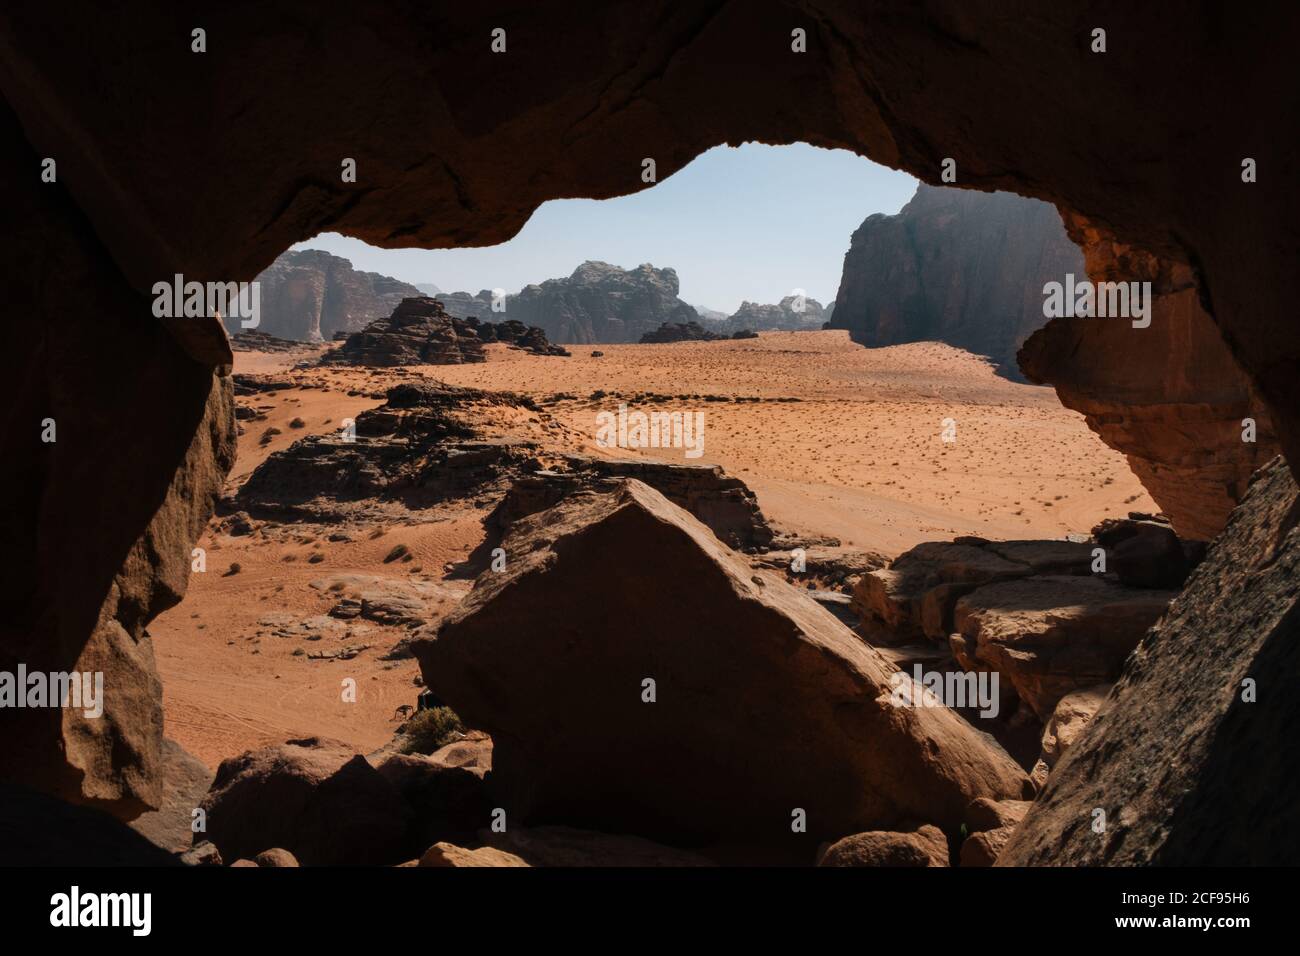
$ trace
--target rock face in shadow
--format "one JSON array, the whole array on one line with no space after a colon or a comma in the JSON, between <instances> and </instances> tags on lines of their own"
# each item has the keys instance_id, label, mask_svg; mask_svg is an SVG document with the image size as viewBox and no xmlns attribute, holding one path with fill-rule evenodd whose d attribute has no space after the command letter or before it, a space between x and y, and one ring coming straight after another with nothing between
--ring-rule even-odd
<instances>
[{"instance_id":1,"label":"rock face in shadow","mask_svg":"<svg viewBox=\"0 0 1300 956\"><path fill-rule=\"evenodd\" d=\"M0 867L181 866L179 860L119 820L102 811L73 805L43 793L13 784L0 782Z\"/></svg>"},{"instance_id":2,"label":"rock face in shadow","mask_svg":"<svg viewBox=\"0 0 1300 956\"><path fill-rule=\"evenodd\" d=\"M1251 474L1281 451L1269 411L1223 342L1220 331L1204 308L1191 268L1117 242L1079 216L1069 216L1070 232L1087 250L1087 274L1094 282L1150 281L1153 298L1150 327L1138 328L1122 318L1055 318L1026 341L1019 355L1020 366L1031 382L1054 385L1064 406L1082 412L1089 427L1113 448L1125 454L1135 473L1182 537L1209 541L1222 530L1229 514L1244 493ZM1251 441L1244 441L1246 418L1255 422Z\"/></svg>"},{"instance_id":3,"label":"rock face in shadow","mask_svg":"<svg viewBox=\"0 0 1300 956\"><path fill-rule=\"evenodd\" d=\"M350 261L321 250L287 250L257 276L261 289L259 331L283 339L313 342L329 341L339 332L356 332L372 321L390 315L404 298L422 295L415 286L380 274L355 270ZM239 319L226 319L227 330L232 334L240 330Z\"/></svg>"},{"instance_id":4,"label":"rock face in shadow","mask_svg":"<svg viewBox=\"0 0 1300 956\"><path fill-rule=\"evenodd\" d=\"M1004 192L986 193L920 184L915 195L897 215L873 214L854 232L846 255L830 328L848 329L853 340L871 347L923 341L940 341L991 358L1005 374L1019 378L1015 355L1022 342L1045 322L1042 288L1046 281L1061 280L1066 273L1083 274L1083 255L1067 235L1059 213L1051 204Z\"/></svg>"},{"instance_id":5,"label":"rock face in shadow","mask_svg":"<svg viewBox=\"0 0 1300 956\"><path fill-rule=\"evenodd\" d=\"M10 114L0 106L0 183L12 227L5 232L6 302L22 320L12 323L0 373L7 384L0 447L5 466L0 472L0 535L11 557L0 582L0 672L102 674L102 717L72 707L0 708L0 776L73 802L95 804L126 820L161 803L163 790L161 689L146 627L155 616L179 602L189 581L192 546L202 532L234 455L235 424L225 336L213 341L181 319L174 332L152 315L150 298L128 286L94 231L59 183L41 183L29 170L41 167Z\"/></svg>"},{"instance_id":6,"label":"rock face in shadow","mask_svg":"<svg viewBox=\"0 0 1300 956\"><path fill-rule=\"evenodd\" d=\"M1259 135L1300 105L1292 64L1300 11L1255 18L1171 17L1156 4L1111 9L1104 70L1071 9L1039 10L1034 17L981 16L967 8L886 0L871 7L820 0L799 6L814 55L773 55L773 37L789 37L792 7L776 0L708 7L651 0L571 13L522 10L511 29L533 38L503 58L483 54L491 14L476 5L431 9L383 2L373 16L385 30L357 30L353 11L315 11L308 43L293 7L225 5L207 20L210 36L260 36L258 44L216 45L199 61L182 40L193 26L181 8L133 19L108 6L88 8L72 21L51 4L14 0L0 14L5 203L19 226L3 236L10 308L27 317L6 354L15 391L3 436L6 539L35 558L4 584L13 612L0 634L4 663L36 659L68 669L106 625L126 633L117 663L145 675L143 623L183 591L189 552L221 479L233 429L212 371L231 361L219 319L148 321L151 284L179 273L198 280L250 280L292 244L330 228L381 246L491 244L511 237L544 199L576 195L604 198L646 188L641 160L655 156L659 181L718 143L755 140L847 148L932 179L946 156L959 156L961 186L1018 191L1078 213L1122 242L1193 270L1200 302L1269 407L1281 447L1300 463L1300 356L1291 285L1300 265L1295 177L1288 137ZM59 714L13 732L6 713L0 764L59 792L127 803L153 788L160 728L142 748L119 729L101 731L96 760L66 755ZM83 437L79 449L60 443L57 461L30 435L49 414ZM97 527L75 574L68 572L65 543ZM1261 173L1249 184L1224 144L1239 144ZM142 681L136 714L157 711L157 687ZM336 159L356 158L361 180L342 183ZM57 182L38 182L42 157L58 158ZM1157 348L1138 375L1163 376ZM115 52L69 58L68 49Z\"/></svg>"},{"instance_id":7,"label":"rock face in shadow","mask_svg":"<svg viewBox=\"0 0 1300 956\"><path fill-rule=\"evenodd\" d=\"M789 840L794 811L806 811L807 837L819 841L923 818L955 833L967 802L979 796L1020 797L1028 779L999 747L946 708L894 706L889 677L896 669L804 594L774 576L755 571L694 518L642 483L629 479L608 493L576 493L551 510L522 519L505 543L506 570L483 572L468 598L435 630L423 630L413 644L427 686L466 720L492 734L495 746L490 785L512 819L562 822L676 842L737 836L755 842Z\"/></svg>"},{"instance_id":8,"label":"rock face in shadow","mask_svg":"<svg viewBox=\"0 0 1300 956\"><path fill-rule=\"evenodd\" d=\"M202 807L206 814L207 836L226 860L252 859L267 849L284 848L304 865L382 865L399 863L415 852L411 843L412 812L396 788L348 745L320 738L308 738L249 752L223 761Z\"/></svg>"},{"instance_id":9,"label":"rock face in shadow","mask_svg":"<svg viewBox=\"0 0 1300 956\"><path fill-rule=\"evenodd\" d=\"M1296 585L1300 577L1300 509L1295 482L1280 458L1261 471L1186 587L1132 655L1110 696L1054 770L1025 820L999 858L998 865L1288 864L1300 855L1300 807L1295 770L1300 754L1294 729L1300 722L1300 699L1294 692L1294 675L1300 671L1300 613ZM1105 810L1105 831L1097 834L1092 826L1094 808Z\"/></svg>"}]
</instances>

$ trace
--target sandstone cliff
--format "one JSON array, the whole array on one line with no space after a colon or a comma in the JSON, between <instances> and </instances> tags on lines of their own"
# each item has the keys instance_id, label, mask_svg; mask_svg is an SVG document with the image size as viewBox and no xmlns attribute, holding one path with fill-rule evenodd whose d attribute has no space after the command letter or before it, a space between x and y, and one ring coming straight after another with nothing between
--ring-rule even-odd
<instances>
[{"instance_id":1,"label":"sandstone cliff","mask_svg":"<svg viewBox=\"0 0 1300 956\"><path fill-rule=\"evenodd\" d=\"M797 301L795 296L789 295L776 304L762 304L745 301L736 312L717 324L708 326L711 330L727 335L743 330L757 331L819 329L829 317L819 300L804 297L801 308L796 308Z\"/></svg>"},{"instance_id":2,"label":"sandstone cliff","mask_svg":"<svg viewBox=\"0 0 1300 956\"><path fill-rule=\"evenodd\" d=\"M286 251L256 278L261 284L261 320L257 330L280 338L304 341L329 341L337 331L355 332L370 321L390 314L403 298L423 294L414 286L380 274L355 270L349 260L318 250ZM230 333L239 331L238 321L226 323Z\"/></svg>"},{"instance_id":3,"label":"sandstone cliff","mask_svg":"<svg viewBox=\"0 0 1300 956\"><path fill-rule=\"evenodd\" d=\"M896 216L877 214L868 217L851 237L830 327L849 330L853 340L872 347L920 341L940 341L992 358L1006 375L1018 377L1013 356L1026 337L1044 323L1042 286L1051 279L1061 280L1066 273L1083 274L1083 256L1067 236L1058 213L1050 204L1003 192L985 193L920 184L915 195Z\"/></svg>"},{"instance_id":4,"label":"sandstone cliff","mask_svg":"<svg viewBox=\"0 0 1300 956\"><path fill-rule=\"evenodd\" d=\"M1129 321L1098 318L1055 318L1029 338L1019 353L1019 366L1032 382L1054 385L1063 404L1084 414L1088 425L1110 446L1124 453L1135 473L1183 537L1207 540L1219 533L1244 492L1251 474L1281 451L1268 412L1224 343L1217 327L1202 307L1190 268L1120 244L1078 215L1066 217L1071 234L1085 250L1087 275L1094 281L1149 281L1152 291L1150 326L1136 329ZM1246 425L1247 418L1254 422L1253 435Z\"/></svg>"},{"instance_id":5,"label":"sandstone cliff","mask_svg":"<svg viewBox=\"0 0 1300 956\"><path fill-rule=\"evenodd\" d=\"M1280 458L1262 470L1203 563L1191 575L1184 590L1129 658L1124 672L1095 717L1052 772L1045 788L997 861L1001 865L1253 865L1293 863L1300 805L1296 798L1294 727L1300 716L1300 700L1291 690L1298 665L1296 582L1300 560L1296 483Z\"/></svg>"},{"instance_id":6,"label":"sandstone cliff","mask_svg":"<svg viewBox=\"0 0 1300 956\"><path fill-rule=\"evenodd\" d=\"M653 331L665 322L683 323L698 320L697 311L678 297L679 283L675 270L644 264L630 270L600 262L589 261L582 264L568 277L527 286L517 294L507 298L505 316L541 328L552 342L579 344L637 342L643 333Z\"/></svg>"}]
</instances>

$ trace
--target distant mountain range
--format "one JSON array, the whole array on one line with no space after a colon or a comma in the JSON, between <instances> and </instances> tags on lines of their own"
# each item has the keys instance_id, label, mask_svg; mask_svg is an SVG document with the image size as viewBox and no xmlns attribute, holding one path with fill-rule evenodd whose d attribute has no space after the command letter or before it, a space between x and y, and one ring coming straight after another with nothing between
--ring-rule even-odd
<instances>
[{"instance_id":1,"label":"distant mountain range","mask_svg":"<svg viewBox=\"0 0 1300 956\"><path fill-rule=\"evenodd\" d=\"M532 284L504 297L504 310L494 309L492 292L444 292L431 283L409 284L386 276L354 270L349 261L319 250L287 251L260 275L262 320L258 330L283 339L321 342L390 315L405 297L435 295L449 316L499 322L512 319L543 331L550 342L561 344L635 343L663 328L697 323L708 334L727 338L740 331L803 330L824 327L847 329L853 340L869 347L935 339L992 358L1009 377L1021 378L1014 356L1021 343L1044 323L1041 289L1046 281L1085 273L1082 253L1069 239L1053 205L1009 194L922 186L897 215L872 215L853 233L835 302L825 306L813 298L787 296L774 305L745 301L733 315L683 302L676 270L644 264L630 270L599 261L584 261L571 275Z\"/></svg>"}]
</instances>

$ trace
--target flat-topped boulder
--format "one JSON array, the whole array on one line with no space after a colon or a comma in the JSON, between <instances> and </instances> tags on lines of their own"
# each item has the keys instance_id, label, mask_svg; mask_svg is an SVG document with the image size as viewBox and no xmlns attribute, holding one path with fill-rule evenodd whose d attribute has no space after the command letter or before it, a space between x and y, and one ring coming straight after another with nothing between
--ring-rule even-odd
<instances>
[{"instance_id":1,"label":"flat-topped boulder","mask_svg":"<svg viewBox=\"0 0 1300 956\"><path fill-rule=\"evenodd\" d=\"M994 542L967 536L950 542L925 542L900 555L887 567L864 574L854 587L854 610L861 616L863 632L872 640L885 644L903 644L923 638L944 642L953 630L952 612L959 598L986 584L1044 573L1084 575L1090 572L1091 548L1087 544L1064 541L1020 541Z\"/></svg>"},{"instance_id":2,"label":"flat-topped boulder","mask_svg":"<svg viewBox=\"0 0 1300 956\"><path fill-rule=\"evenodd\" d=\"M674 842L732 838L757 842L790 840L793 820L805 819L809 844L922 819L955 834L971 799L1022 797L1029 780L998 745L947 708L900 706L891 698L893 666L803 592L770 573L757 571L687 512L639 480L624 480L608 491L578 491L553 508L518 520L505 546L509 557L504 571L484 571L467 599L437 627L421 630L413 644L426 685L471 725L491 733L495 746L489 785L510 819L526 825L531 818Z\"/></svg>"},{"instance_id":3,"label":"flat-topped boulder","mask_svg":"<svg viewBox=\"0 0 1300 956\"><path fill-rule=\"evenodd\" d=\"M1129 588L1099 576L1067 576L1045 575L987 585L957 600L951 644L956 660L969 670L992 669L1008 680L1040 719L1047 722L1060 699L1069 692L1117 679L1126 658L1164 611L1177 592Z\"/></svg>"}]
</instances>

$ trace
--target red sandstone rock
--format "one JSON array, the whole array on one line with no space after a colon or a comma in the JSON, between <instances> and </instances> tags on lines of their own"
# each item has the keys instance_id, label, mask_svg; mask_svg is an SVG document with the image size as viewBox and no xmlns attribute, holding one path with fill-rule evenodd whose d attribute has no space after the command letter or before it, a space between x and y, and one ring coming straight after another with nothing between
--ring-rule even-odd
<instances>
[{"instance_id":1,"label":"red sandstone rock","mask_svg":"<svg viewBox=\"0 0 1300 956\"><path fill-rule=\"evenodd\" d=\"M1125 588L1099 577L1045 576L987 585L958 600L954 613L953 653L967 670L985 667L998 671L1042 720L1047 721L1060 698L1071 691L1116 679L1126 658L1168 606L1176 592Z\"/></svg>"},{"instance_id":2,"label":"red sandstone rock","mask_svg":"<svg viewBox=\"0 0 1300 956\"><path fill-rule=\"evenodd\" d=\"M530 815L674 841L730 836L759 840L789 836L793 811L805 810L809 839L826 839L923 818L956 832L966 805L977 796L1020 797L1028 781L1002 750L948 709L893 707L889 681L893 667L797 588L752 568L695 519L640 482L627 480L606 494L578 493L551 510L521 520L505 546L509 556L505 572L485 572L457 611L413 644L427 685L470 724L490 732L495 745L490 786L513 820L526 823ZM655 703L642 701L646 679L655 681Z\"/></svg>"},{"instance_id":3,"label":"red sandstone rock","mask_svg":"<svg viewBox=\"0 0 1300 956\"><path fill-rule=\"evenodd\" d=\"M947 839L936 826L925 825L912 832L889 832L875 831L856 834L839 840L829 846L819 859L817 865L831 867L945 867L949 865L949 853Z\"/></svg>"},{"instance_id":4,"label":"red sandstone rock","mask_svg":"<svg viewBox=\"0 0 1300 956\"><path fill-rule=\"evenodd\" d=\"M311 737L257 750L223 761L202 807L206 814L207 838L218 847L223 858L252 858L268 848L284 848L307 866L339 864L393 864L409 858L411 813L398 791L363 758L344 743Z\"/></svg>"}]
</instances>

